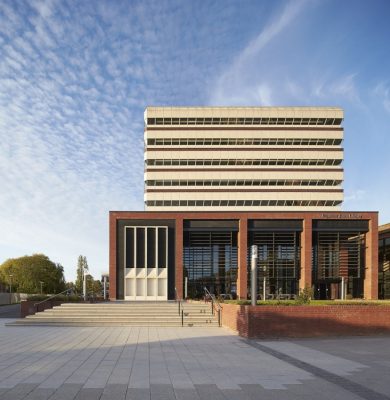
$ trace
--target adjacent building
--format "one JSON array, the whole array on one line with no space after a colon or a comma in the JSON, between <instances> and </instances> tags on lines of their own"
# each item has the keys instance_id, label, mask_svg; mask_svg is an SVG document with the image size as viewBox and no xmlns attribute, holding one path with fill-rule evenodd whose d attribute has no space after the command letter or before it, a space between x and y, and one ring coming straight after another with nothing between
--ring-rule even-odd
<instances>
[{"instance_id":1,"label":"adjacent building","mask_svg":"<svg viewBox=\"0 0 390 400\"><path fill-rule=\"evenodd\" d=\"M248 270L250 245L258 245L258 288L265 277L267 291L260 296L290 298L298 294L300 289L311 287L317 299L333 299L342 297L374 299L378 297L378 216L376 212L340 212L343 196L343 147L343 111L338 108L293 108L149 107L145 112L145 212L110 211L110 298L128 300L163 300L187 297L200 299L204 294L204 287L216 295L227 295L244 299L248 298L251 277Z\"/></svg>"}]
</instances>

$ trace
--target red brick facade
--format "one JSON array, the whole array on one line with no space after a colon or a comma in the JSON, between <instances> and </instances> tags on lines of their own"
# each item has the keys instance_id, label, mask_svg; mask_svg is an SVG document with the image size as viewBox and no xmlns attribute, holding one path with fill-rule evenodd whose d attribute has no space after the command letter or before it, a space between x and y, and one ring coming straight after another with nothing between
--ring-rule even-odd
<instances>
[{"instance_id":1,"label":"red brick facade","mask_svg":"<svg viewBox=\"0 0 390 400\"><path fill-rule=\"evenodd\" d=\"M222 325L237 332L244 337L304 337L337 336L380 334L390 334L390 306L360 305L340 305L318 306L307 305L299 306L244 306L229 304L222 304Z\"/></svg>"},{"instance_id":2,"label":"red brick facade","mask_svg":"<svg viewBox=\"0 0 390 400\"><path fill-rule=\"evenodd\" d=\"M247 299L247 249L248 237L247 232L248 220L303 220L303 230L301 234L301 271L300 288L312 285L312 276L311 271L312 265L312 220L365 220L369 222L369 230L366 234L366 270L364 284L364 295L366 299L376 299L378 295L378 216L377 212L254 212L136 212L110 211L109 230L110 240L109 249L110 299L117 299L117 288L116 284L117 266L117 221L125 219L159 220L157 219L175 220L175 284L179 297L183 298L183 220L239 220L238 271L237 293L240 298Z\"/></svg>"}]
</instances>

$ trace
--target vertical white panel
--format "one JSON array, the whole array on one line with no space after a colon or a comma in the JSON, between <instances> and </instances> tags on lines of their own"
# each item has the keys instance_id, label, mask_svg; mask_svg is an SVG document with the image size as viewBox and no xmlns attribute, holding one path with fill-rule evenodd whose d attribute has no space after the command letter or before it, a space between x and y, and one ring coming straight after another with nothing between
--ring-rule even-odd
<instances>
[{"instance_id":1,"label":"vertical white panel","mask_svg":"<svg viewBox=\"0 0 390 400\"><path fill-rule=\"evenodd\" d=\"M139 278L141 279L136 279L136 296L139 297L145 296L145 278Z\"/></svg>"},{"instance_id":2,"label":"vertical white panel","mask_svg":"<svg viewBox=\"0 0 390 400\"><path fill-rule=\"evenodd\" d=\"M134 278L132 277L124 278L124 291L125 299L132 300L153 300L158 299L163 300L167 298L167 285L168 251L168 227L164 226L157 226L149 227L139 226L125 227L125 242L124 249L125 247L124 262L126 267L126 239L127 229L133 229L134 250L133 254L134 260ZM158 269L158 228L165 230L165 259L163 263L165 262L164 268ZM148 269L148 228L154 229L155 235L155 261L152 269ZM140 266L142 268L137 268L137 233L138 229L143 230L144 238L144 265ZM125 277L127 274L125 267ZM148 272L149 272L150 277L148 277ZM155 270L152 274L153 268Z\"/></svg>"},{"instance_id":3,"label":"vertical white panel","mask_svg":"<svg viewBox=\"0 0 390 400\"><path fill-rule=\"evenodd\" d=\"M148 279L147 280L147 296L150 297L155 297L156 295L155 287L155 283L156 279L150 278Z\"/></svg>"},{"instance_id":4,"label":"vertical white panel","mask_svg":"<svg viewBox=\"0 0 390 400\"><path fill-rule=\"evenodd\" d=\"M167 293L167 279L163 278L159 278L161 279L158 279L158 296L161 297L166 297Z\"/></svg>"}]
</instances>

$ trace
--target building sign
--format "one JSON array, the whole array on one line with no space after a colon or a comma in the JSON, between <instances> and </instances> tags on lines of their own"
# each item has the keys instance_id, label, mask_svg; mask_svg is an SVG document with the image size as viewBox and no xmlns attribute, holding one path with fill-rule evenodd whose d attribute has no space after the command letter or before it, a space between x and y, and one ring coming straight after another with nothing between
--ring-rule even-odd
<instances>
[{"instance_id":1,"label":"building sign","mask_svg":"<svg viewBox=\"0 0 390 400\"><path fill-rule=\"evenodd\" d=\"M335 214L333 213L324 213L320 215L322 216L321 217L325 219L362 219L362 214L352 213Z\"/></svg>"}]
</instances>

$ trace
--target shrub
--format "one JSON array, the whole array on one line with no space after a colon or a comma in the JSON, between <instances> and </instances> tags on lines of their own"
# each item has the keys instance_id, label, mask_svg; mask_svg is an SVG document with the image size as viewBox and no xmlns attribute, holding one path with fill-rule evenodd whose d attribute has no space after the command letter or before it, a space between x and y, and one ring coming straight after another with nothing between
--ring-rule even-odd
<instances>
[{"instance_id":1,"label":"shrub","mask_svg":"<svg viewBox=\"0 0 390 400\"><path fill-rule=\"evenodd\" d=\"M58 296L57 296L52 299L53 301L72 302L78 302L85 301L80 296L74 295L67 296L65 295L60 295ZM28 296L27 299L29 301L34 301L38 302L43 301L47 299L51 296L39 295L31 295L33 296Z\"/></svg>"},{"instance_id":2,"label":"shrub","mask_svg":"<svg viewBox=\"0 0 390 400\"><path fill-rule=\"evenodd\" d=\"M297 305L298 304L300 305L303 304L310 304L311 300L313 296L313 290L309 286L305 286L305 288L300 290L300 291L295 301Z\"/></svg>"}]
</instances>

